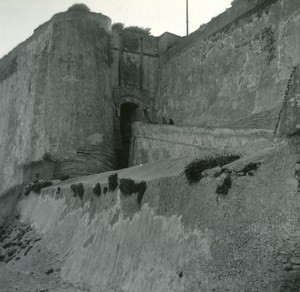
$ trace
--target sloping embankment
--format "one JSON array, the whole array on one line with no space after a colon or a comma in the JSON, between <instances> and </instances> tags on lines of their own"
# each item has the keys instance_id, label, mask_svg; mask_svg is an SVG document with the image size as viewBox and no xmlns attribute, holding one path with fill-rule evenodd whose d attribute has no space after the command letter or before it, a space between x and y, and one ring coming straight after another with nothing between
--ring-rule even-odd
<instances>
[{"instance_id":1,"label":"sloping embankment","mask_svg":"<svg viewBox=\"0 0 300 292\"><path fill-rule=\"evenodd\" d=\"M240 176L232 174L232 186L227 195L217 197L216 188L221 177L208 176L196 184L190 186L180 173L185 163L185 159L179 159L141 166L119 171L119 177L130 177L136 180L147 180L147 188L140 206L137 202L137 195L127 196L122 195L119 190L103 193L109 173L101 174L70 180L44 190L41 195L31 194L20 201L18 207L22 224L29 223L40 240L25 256L21 251L18 260L13 258L0 268L7 270L39 273L52 271L65 288L54 288L50 291L131 291L296 291L300 286L300 194L297 190L298 182L295 178L295 162L299 160L296 143L292 141L269 149L235 162L226 167L237 172L248 162L260 162L261 166L252 175ZM73 197L70 185L75 183L83 183L85 192L82 199ZM92 188L97 182L101 182L102 190L101 196L93 195ZM46 252L52 256L44 257L38 254Z\"/></svg>"}]
</instances>

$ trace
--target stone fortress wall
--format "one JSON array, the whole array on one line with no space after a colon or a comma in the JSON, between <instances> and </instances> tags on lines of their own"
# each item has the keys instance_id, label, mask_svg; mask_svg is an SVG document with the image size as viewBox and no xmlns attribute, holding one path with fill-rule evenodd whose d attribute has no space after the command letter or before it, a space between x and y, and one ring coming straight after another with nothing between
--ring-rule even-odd
<instances>
[{"instance_id":1,"label":"stone fortress wall","mask_svg":"<svg viewBox=\"0 0 300 292\"><path fill-rule=\"evenodd\" d=\"M165 116L173 118L178 125L193 126L204 126L275 129L279 114L293 69L300 61L299 49L300 45L298 34L300 27L300 6L297 0L282 1L272 0L255 1L247 7L235 11L234 7L220 15L189 37L177 43L165 53L162 59L155 109L158 117ZM239 1L245 4L251 1Z\"/></svg>"},{"instance_id":2,"label":"stone fortress wall","mask_svg":"<svg viewBox=\"0 0 300 292\"><path fill-rule=\"evenodd\" d=\"M290 108L286 100L294 98L297 74L295 70L300 58L299 52L300 44L298 33L300 22L300 8L297 0L258 0L254 1L238 1L235 5L189 36L181 38L169 33L157 37L111 31L111 20L102 14L82 12L69 12L57 14L49 21L38 28L30 38L0 60L0 181L3 181L0 192L24 181L30 180L35 172L41 172L44 177L58 176L66 174L72 176L83 175L115 169L120 154L131 153L130 165L153 161L166 157L176 157L182 154L194 154L210 148L209 144L199 146L196 134L204 132L200 128L225 128L256 129L267 133L266 140L270 139L269 131L278 135L294 133L298 128L298 107ZM138 120L140 129L131 140L131 150L122 141L122 104L132 106L132 116L130 122ZM177 128L148 125L164 117L174 119ZM182 146L180 134L186 131L194 137L187 148ZM293 119L286 119L287 112L292 112ZM156 132L155 144L149 137ZM167 143L163 137L175 137ZM228 145L226 147L234 148L236 144ZM205 141L214 140L216 136Z\"/></svg>"},{"instance_id":3,"label":"stone fortress wall","mask_svg":"<svg viewBox=\"0 0 300 292\"><path fill-rule=\"evenodd\" d=\"M188 133L192 133L194 127L203 128L255 129L272 131L275 136L289 135L298 131L300 126L298 100L297 75L300 58L300 44L298 31L300 30L300 6L297 0L286 1L268 0L259 1L240 1L194 33L177 41L161 54L158 86L155 102L155 120L160 121L162 117L172 118L177 126ZM159 157L176 157L177 153L193 154L198 151L202 152L210 146L199 147L197 143L188 147L176 142L180 140L181 134L172 138L167 144L164 140L166 130L158 127L153 131L162 138L157 140L148 139L154 127L145 125L133 140L131 152L133 164L137 163L153 162ZM293 107L288 109L290 99L294 100ZM174 133L171 128L169 134Z\"/></svg>"},{"instance_id":4,"label":"stone fortress wall","mask_svg":"<svg viewBox=\"0 0 300 292\"><path fill-rule=\"evenodd\" d=\"M133 126L131 147L130 152L130 165L144 164L150 162L161 161L161 160L192 155L199 157L203 157L216 154L229 153L241 153L248 154L257 150L271 143L274 136L271 130L241 129L215 128L186 127L163 125L152 125L140 122L136 122Z\"/></svg>"},{"instance_id":5,"label":"stone fortress wall","mask_svg":"<svg viewBox=\"0 0 300 292\"><path fill-rule=\"evenodd\" d=\"M187 38L181 38L167 33L158 38L145 39L133 36L129 48L124 36L110 31L110 20L101 14L75 12L59 14L35 31L34 35L0 61L0 227L4 221L11 223L10 229L1 230L0 251L0 275L0 290L11 291L105 291L163 291L300 291L300 252L299 135L274 142L275 137L288 136L299 133L299 35L299 5L296 0L236 1L235 6ZM243 157L229 164L203 171L201 182L190 184L182 174L185 166L196 156L213 155L225 151L239 153ZM117 145L125 146L116 138L121 132L117 125L136 120L131 130L130 164L136 167L98 173L115 167ZM43 189L40 193L18 196L22 190L21 183L30 180L37 171L46 179L61 174L78 176ZM120 185L113 190L108 176L117 172L119 178L130 178L147 186L145 192L128 195ZM175 125L150 124L163 116L174 119ZM218 191L230 177L227 193ZM124 117L124 104L131 116ZM148 107L149 115L143 110ZM255 169L246 171L252 165Z\"/></svg>"},{"instance_id":6,"label":"stone fortress wall","mask_svg":"<svg viewBox=\"0 0 300 292\"><path fill-rule=\"evenodd\" d=\"M47 160L45 153L49 153L56 162L56 174L67 173L73 175L110 170L113 166L113 102L111 98L108 34L112 21L104 15L91 13L68 12L55 15L52 19L37 29L34 35L11 52L0 61L1 74L0 91L0 192L23 180L23 169L28 167L32 162Z\"/></svg>"}]
</instances>

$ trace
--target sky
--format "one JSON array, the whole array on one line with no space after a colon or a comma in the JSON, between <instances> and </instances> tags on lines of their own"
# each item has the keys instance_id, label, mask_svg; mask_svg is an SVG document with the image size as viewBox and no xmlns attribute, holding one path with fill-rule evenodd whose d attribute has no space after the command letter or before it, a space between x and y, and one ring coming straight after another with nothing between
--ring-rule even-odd
<instances>
[{"instance_id":1,"label":"sky","mask_svg":"<svg viewBox=\"0 0 300 292\"><path fill-rule=\"evenodd\" d=\"M51 18L54 14L65 11L74 3L84 3L94 12L101 13L108 16L112 19L112 23L121 22L128 26L132 25L151 28L152 35L158 36L167 31L182 36L186 35L186 0L0 0L0 58L2 57L23 41L33 34L34 29ZM209 22L211 18L216 16L224 11L231 6L232 0L189 0L189 28L190 32L196 30L201 24Z\"/></svg>"}]
</instances>

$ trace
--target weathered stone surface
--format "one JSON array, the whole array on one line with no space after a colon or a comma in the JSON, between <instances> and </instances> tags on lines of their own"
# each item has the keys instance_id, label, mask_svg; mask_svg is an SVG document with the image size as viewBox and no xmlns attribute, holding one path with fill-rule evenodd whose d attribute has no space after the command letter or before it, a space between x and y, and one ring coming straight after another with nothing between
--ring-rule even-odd
<instances>
[{"instance_id":1,"label":"weathered stone surface","mask_svg":"<svg viewBox=\"0 0 300 292\"><path fill-rule=\"evenodd\" d=\"M299 265L300 265L300 257L292 257L290 260L292 264Z\"/></svg>"},{"instance_id":2,"label":"weathered stone surface","mask_svg":"<svg viewBox=\"0 0 300 292\"><path fill-rule=\"evenodd\" d=\"M200 157L223 153L250 153L260 149L271 142L273 138L273 133L267 130L257 130L247 129L249 130L218 128L211 128L183 127L171 125L154 125L137 122L133 126L133 134L130 153L131 157L130 161L131 165L136 165L142 163L152 162L168 158L174 158L182 156L196 155Z\"/></svg>"},{"instance_id":3,"label":"weathered stone surface","mask_svg":"<svg viewBox=\"0 0 300 292\"><path fill-rule=\"evenodd\" d=\"M264 4L256 7L254 1L243 1L245 5L255 5L247 13L238 16L232 11L226 12L207 24L203 33L195 33L191 43L165 60L161 68L157 99L155 104L157 116L171 117L179 125L202 126L221 126L245 128L264 128L275 129L289 79L295 65L300 62L299 50L300 44L298 33L300 26L300 6L298 0L268 1L259 1ZM225 22L216 29L216 23L221 23ZM205 31L211 31L210 35Z\"/></svg>"},{"instance_id":4,"label":"weathered stone surface","mask_svg":"<svg viewBox=\"0 0 300 292\"><path fill-rule=\"evenodd\" d=\"M298 64L294 69L289 81L289 85L286 92L285 97L284 103L281 115L278 129L277 134L279 136L284 136L296 134L300 134L300 126L299 128L300 122L300 68Z\"/></svg>"},{"instance_id":5,"label":"weathered stone surface","mask_svg":"<svg viewBox=\"0 0 300 292\"><path fill-rule=\"evenodd\" d=\"M233 184L227 197L220 197L216 202L216 190L218 178L205 179L191 187L181 174L182 167L173 172L176 166L172 160L118 171L119 178L131 178L136 181L147 180L147 188L140 207L137 202L137 193L125 198L118 190L97 196L92 193L92 186L99 182L104 187L111 172L85 177L75 180L62 182L60 195L56 193L57 187L45 189L41 195L32 194L19 201L20 222L31 222L31 226L36 230L29 232L28 239L34 239L30 244L31 248L25 256L23 251L17 256L18 251L12 255L9 263L0 265L0 283L6 287L14 287L23 282L27 290L31 291L39 285L44 288L54 287L63 291L91 291L95 292L118 291L174 292L189 291L275 291L294 291L286 287L292 287L297 292L300 284L288 279L297 270L299 265L286 264L278 255L290 258L292 247L298 248L299 238L299 213L300 197L295 195L295 191L287 185L287 178L293 176L294 163L297 158L295 145L290 143L278 146L264 155L260 169L249 183L249 178L239 179L239 187ZM73 197L70 185L83 183L85 191L82 199ZM33 273L31 278L25 276L24 270L27 274ZM33 242L37 238L42 238L37 242ZM24 241L25 235L20 240Z\"/></svg>"},{"instance_id":6,"label":"weathered stone surface","mask_svg":"<svg viewBox=\"0 0 300 292\"><path fill-rule=\"evenodd\" d=\"M92 173L111 169L113 161L112 145L113 121L113 105L110 88L110 70L108 61L107 32L110 27L110 19L100 14L73 12L69 12L56 15L48 22L37 29L33 36L0 60L0 69L11 74L0 75L0 179L1 183L0 191L22 181L23 165L30 162L42 160L43 156L46 152L53 156L58 163L57 172L73 175ZM103 139L100 143L91 142L88 138L95 134L102 135Z\"/></svg>"}]
</instances>

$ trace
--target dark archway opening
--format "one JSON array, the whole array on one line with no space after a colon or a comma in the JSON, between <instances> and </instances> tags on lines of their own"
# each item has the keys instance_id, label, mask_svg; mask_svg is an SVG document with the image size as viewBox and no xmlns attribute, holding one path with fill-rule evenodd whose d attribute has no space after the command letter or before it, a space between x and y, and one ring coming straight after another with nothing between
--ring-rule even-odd
<instances>
[{"instance_id":1,"label":"dark archway opening","mask_svg":"<svg viewBox=\"0 0 300 292\"><path fill-rule=\"evenodd\" d=\"M138 120L137 113L138 106L136 104L132 103L124 103L121 105L120 116L120 128L121 136L122 148L121 152L118 156L118 168L125 168L129 166L129 152L131 137L131 130L132 122Z\"/></svg>"}]
</instances>

